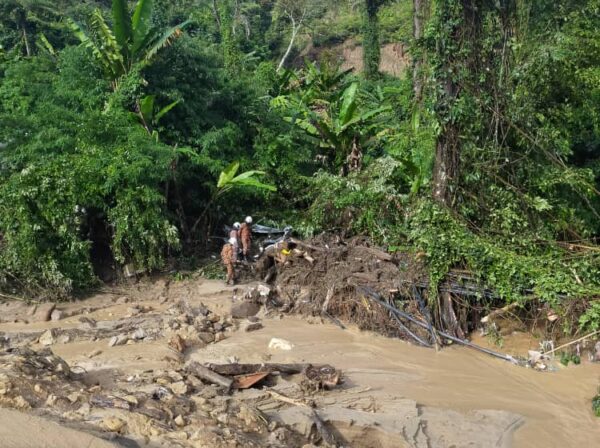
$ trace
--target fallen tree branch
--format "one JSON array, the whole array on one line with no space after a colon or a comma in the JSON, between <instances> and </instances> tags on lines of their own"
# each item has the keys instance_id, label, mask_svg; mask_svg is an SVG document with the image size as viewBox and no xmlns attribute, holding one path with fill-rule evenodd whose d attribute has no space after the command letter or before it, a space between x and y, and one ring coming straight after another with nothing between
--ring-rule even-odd
<instances>
[{"instance_id":1,"label":"fallen tree branch","mask_svg":"<svg viewBox=\"0 0 600 448\"><path fill-rule=\"evenodd\" d=\"M196 362L193 362L186 367L187 371L201 379L221 386L228 390L230 389L233 383L232 379L221 375L213 370L202 365Z\"/></svg>"},{"instance_id":2,"label":"fallen tree branch","mask_svg":"<svg viewBox=\"0 0 600 448\"><path fill-rule=\"evenodd\" d=\"M227 364L217 364L209 363L202 366L217 374L226 376L245 375L254 373L280 371L278 372L289 374L295 374L302 373L310 364L301 363L289 364L272 363L256 364L241 364L237 363Z\"/></svg>"},{"instance_id":3,"label":"fallen tree branch","mask_svg":"<svg viewBox=\"0 0 600 448\"><path fill-rule=\"evenodd\" d=\"M401 317L405 318L417 325L423 328L428 328L427 323L421 321L407 313L403 312L381 300L378 294L365 288L360 288L365 294L367 298L377 303ZM438 334L449 340L474 349L490 355L510 362L514 364L518 364L514 357L496 352L485 348L438 330Z\"/></svg>"},{"instance_id":4,"label":"fallen tree branch","mask_svg":"<svg viewBox=\"0 0 600 448\"><path fill-rule=\"evenodd\" d=\"M27 303L37 304L41 303L41 302L34 300L24 298L16 296L3 293L0 293L0 297L3 298L10 300L26 302Z\"/></svg>"},{"instance_id":5,"label":"fallen tree branch","mask_svg":"<svg viewBox=\"0 0 600 448\"><path fill-rule=\"evenodd\" d=\"M570 342L562 345L549 351L549 352L544 353L544 355L549 355L561 349L581 341L600 333L600 329L589 334Z\"/></svg>"}]
</instances>

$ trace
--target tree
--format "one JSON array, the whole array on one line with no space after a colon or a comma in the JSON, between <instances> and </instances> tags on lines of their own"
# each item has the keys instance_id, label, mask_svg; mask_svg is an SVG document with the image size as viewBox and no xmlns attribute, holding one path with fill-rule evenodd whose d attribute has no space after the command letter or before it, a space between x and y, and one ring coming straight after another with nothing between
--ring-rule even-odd
<instances>
[{"instance_id":1,"label":"tree","mask_svg":"<svg viewBox=\"0 0 600 448\"><path fill-rule=\"evenodd\" d=\"M262 171L254 170L246 171L238 175L237 173L240 167L239 161L234 161L220 173L216 188L211 198L201 215L195 221L191 228L189 238L193 235L202 221L210 210L211 206L221 197L235 188L243 187L247 187L274 192L277 189L273 186L262 182L257 177L266 174ZM199 157L193 151L185 151L193 159Z\"/></svg>"},{"instance_id":2,"label":"tree","mask_svg":"<svg viewBox=\"0 0 600 448\"><path fill-rule=\"evenodd\" d=\"M6 41L9 46L8 51L15 50L23 52L28 57L35 55L36 46L41 46L45 48L51 48L51 45L40 28L55 27L58 20L58 11L54 4L45 0L3 0L0 4L0 35L3 35L0 41L0 48L2 48L2 41Z\"/></svg>"},{"instance_id":3,"label":"tree","mask_svg":"<svg viewBox=\"0 0 600 448\"><path fill-rule=\"evenodd\" d=\"M278 0L274 9L274 21L281 20L288 21L291 26L291 33L289 43L278 65L277 72L282 69L293 47L299 32L306 23L306 22L322 13L322 4L317 0Z\"/></svg>"},{"instance_id":4,"label":"tree","mask_svg":"<svg viewBox=\"0 0 600 448\"><path fill-rule=\"evenodd\" d=\"M71 20L70 25L76 36L86 48L90 49L111 82L114 90L117 89L119 79L130 72L136 65L149 63L160 49L168 45L182 33L182 29L191 22L186 21L168 29L158 29L152 25L153 0L138 0L133 13L130 18L126 0L112 0L113 28L109 27L99 9L95 10L89 19L87 34L78 24Z\"/></svg>"},{"instance_id":5,"label":"tree","mask_svg":"<svg viewBox=\"0 0 600 448\"><path fill-rule=\"evenodd\" d=\"M423 36L423 31L424 27L430 0L413 0L413 37L414 41L412 54L413 72L413 88L415 100L419 102L422 95L422 84L421 73L423 55L419 48L420 41Z\"/></svg>"},{"instance_id":6,"label":"tree","mask_svg":"<svg viewBox=\"0 0 600 448\"><path fill-rule=\"evenodd\" d=\"M380 55L379 29L377 11L384 1L380 0L364 0L363 11L363 23L362 27L363 41L363 54L364 70L365 76L369 79L373 79L377 77L379 73Z\"/></svg>"},{"instance_id":7,"label":"tree","mask_svg":"<svg viewBox=\"0 0 600 448\"><path fill-rule=\"evenodd\" d=\"M289 114L285 119L303 130L306 136L312 143L326 151L318 156L327 161L332 168L345 170L345 164L351 153L362 153L361 145L375 134L374 130L377 124L376 119L385 112L390 110L388 106L381 106L360 102L360 91L358 82L354 82L341 90L337 85L342 80L339 77L334 85L340 93L333 95L329 92L323 92L319 90L310 91L317 86L309 83L307 89L292 95L274 98L271 103Z\"/></svg>"}]
</instances>

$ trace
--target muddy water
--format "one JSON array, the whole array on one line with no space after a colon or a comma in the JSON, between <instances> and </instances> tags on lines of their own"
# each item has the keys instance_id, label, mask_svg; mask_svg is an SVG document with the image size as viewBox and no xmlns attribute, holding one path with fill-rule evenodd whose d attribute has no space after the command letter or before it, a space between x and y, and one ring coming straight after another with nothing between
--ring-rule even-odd
<instances>
[{"instance_id":1,"label":"muddy water","mask_svg":"<svg viewBox=\"0 0 600 448\"><path fill-rule=\"evenodd\" d=\"M600 422L591 411L591 401L600 383L600 365L589 364L565 369L555 372L542 373L516 366L461 347L451 347L438 352L352 329L344 330L329 324L310 324L301 319L287 317L281 320L267 320L262 331L250 333L238 333L216 346L210 346L193 354L192 359L224 361L232 355L244 362L258 361L330 363L342 369L350 382L370 388L370 392L380 401L408 398L416 400L419 404L467 413L479 410L500 410L524 416L524 423L514 432L513 447L537 447L600 446ZM290 352L270 351L267 346L271 337L285 338L295 345Z\"/></svg>"},{"instance_id":2,"label":"muddy water","mask_svg":"<svg viewBox=\"0 0 600 448\"><path fill-rule=\"evenodd\" d=\"M286 317L282 319L263 319L264 329L250 333L236 332L222 342L192 351L186 360L228 362L233 356L241 362L295 362L328 363L343 369L349 390L361 390L380 408L393 405L407 399L451 414L456 412L469 416L483 410L501 411L523 417L511 430L507 443L501 446L528 447L585 447L600 446L600 420L594 417L590 408L590 401L600 383L600 365L588 364L547 373L541 373L519 367L461 347L451 347L438 352L413 346L407 343L352 329L342 330L334 325L308 322L300 318ZM83 367L102 384L109 385L115 369L132 373L151 368L165 368L168 364L165 340L108 348L106 340L54 345L52 349L70 363ZM135 298L158 311L184 297L192 303L202 302L217 312L226 313L231 305L231 289L225 289L220 282L205 282L198 284L177 284L170 287L169 295L170 303L159 305L155 298ZM96 297L74 306L102 306L106 307L89 315L97 320L120 318L126 313L127 306L113 304L109 297ZM0 325L0 331L28 331L60 326L77 326L77 319L70 318L62 321L37 324L12 323ZM283 338L295 344L291 351L268 350L268 343L272 337ZM90 360L86 354L99 347L103 352ZM347 398L333 393L326 396L333 401ZM446 431L459 432L462 427L448 425Z\"/></svg>"}]
</instances>

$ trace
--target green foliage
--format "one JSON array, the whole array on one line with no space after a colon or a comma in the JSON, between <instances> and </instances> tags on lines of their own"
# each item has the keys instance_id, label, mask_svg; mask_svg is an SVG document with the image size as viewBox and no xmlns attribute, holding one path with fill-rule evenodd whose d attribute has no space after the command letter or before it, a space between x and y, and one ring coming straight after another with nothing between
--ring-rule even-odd
<instances>
[{"instance_id":1,"label":"green foliage","mask_svg":"<svg viewBox=\"0 0 600 448\"><path fill-rule=\"evenodd\" d=\"M580 356L577 355L573 353L561 352L560 363L566 367L570 362L574 364L575 365L579 365L581 362Z\"/></svg>"},{"instance_id":2,"label":"green foliage","mask_svg":"<svg viewBox=\"0 0 600 448\"><path fill-rule=\"evenodd\" d=\"M220 0L216 3L187 0L85 1L60 0L56 3L6 0L0 6L0 286L61 295L94 284L99 248L110 253L110 264L134 263L142 268L159 269L168 257L204 258L208 240L223 223L250 214L276 222L291 222L306 235L329 229L368 236L391 247L424 252L433 292L451 269L470 269L480 283L507 301L543 300L559 311L568 310L571 298L589 304L579 323L583 330L597 329L599 324L600 266L596 243L600 230L600 61L598 0L535 2L435 0L423 15L425 33L416 43L412 38L412 1L402 0L347 2ZM404 42L420 64L423 92L414 99L411 74L399 79L377 75L379 40L383 43ZM439 145L452 134L459 169L452 179L452 198L445 209L430 199ZM349 39L364 46L368 78L342 70L331 47ZM302 22L286 65L299 66L299 55L310 57L301 69L276 70L289 42L292 20L286 9ZM355 144L362 154L361 170L347 172L348 156Z\"/></svg>"},{"instance_id":3,"label":"green foliage","mask_svg":"<svg viewBox=\"0 0 600 448\"><path fill-rule=\"evenodd\" d=\"M106 83L93 77L94 69L86 55L77 49L62 51L57 67L48 60L18 61L7 66L0 91L1 102L0 123L15 123L6 129L1 138L10 143L0 154L0 232L3 237L0 252L0 264L5 284L61 296L93 284L95 280L90 253L91 246L98 236L91 228L103 227L110 236L114 256L119 262L134 261L140 267L155 268L163 264L166 248L178 246L178 233L166 217L162 184L168 175L172 153L171 149L156 142L136 123L131 121L127 112L118 108L104 113L101 107L106 98ZM87 67L86 76L81 75L81 67Z\"/></svg>"},{"instance_id":4,"label":"green foliage","mask_svg":"<svg viewBox=\"0 0 600 448\"><path fill-rule=\"evenodd\" d=\"M236 187L241 187L243 186L256 188L271 191L277 191L274 186L262 183L257 178L258 175L264 174L264 172L255 170L247 171L237 175L240 166L239 162L234 162L221 172L218 180L217 187L218 195L224 194Z\"/></svg>"},{"instance_id":5,"label":"green foliage","mask_svg":"<svg viewBox=\"0 0 600 448\"><path fill-rule=\"evenodd\" d=\"M342 177L324 172L319 172L312 182L313 188L314 201L310 209L309 222L312 227L324 229L340 229L350 233L367 234L377 242L390 244L398 241L401 235L398 225L402 218L403 206L406 197L397 193L397 185L401 183L403 166L400 162L388 157L376 159L369 168L361 173L353 173L346 177Z\"/></svg>"},{"instance_id":6,"label":"green foliage","mask_svg":"<svg viewBox=\"0 0 600 448\"><path fill-rule=\"evenodd\" d=\"M359 81L348 82L347 73L327 68L322 69L314 65L309 65L303 84L289 94L276 97L271 100L271 105L285 115L285 120L293 124L303 131L305 140L321 148L322 155L326 157L328 166L333 169L338 169L343 165L355 142L362 147L373 143L382 114L389 111L390 107L386 105L378 107L374 102L369 102L367 97L361 95Z\"/></svg>"},{"instance_id":7,"label":"green foliage","mask_svg":"<svg viewBox=\"0 0 600 448\"><path fill-rule=\"evenodd\" d=\"M580 317L579 322L580 327L583 331L587 331L592 332L600 330L600 301L594 301L590 303L588 308L584 314Z\"/></svg>"},{"instance_id":8,"label":"green foliage","mask_svg":"<svg viewBox=\"0 0 600 448\"><path fill-rule=\"evenodd\" d=\"M590 255L574 258L568 253L552 245L540 245L533 239L529 239L523 233L511 244L507 241L502 244L497 235L481 234L471 229L469 225L447 210L428 200L419 202L413 209L408 221L408 237L417 249L424 251L429 265L433 289L452 267L458 267L470 269L479 276L480 280L497 294L509 302L526 300L532 295L553 305L559 305L563 297L583 297L600 294L600 285L598 281L599 266L597 256ZM582 283L577 282L573 272L584 274L578 278Z\"/></svg>"},{"instance_id":9,"label":"green foliage","mask_svg":"<svg viewBox=\"0 0 600 448\"><path fill-rule=\"evenodd\" d=\"M599 392L592 400L592 410L594 413L596 417L600 417L600 394Z\"/></svg>"},{"instance_id":10,"label":"green foliage","mask_svg":"<svg viewBox=\"0 0 600 448\"><path fill-rule=\"evenodd\" d=\"M126 0L112 0L113 28L111 29L105 20L101 10L97 9L92 13L88 21L89 32L87 34L75 21L70 20L69 24L74 34L86 48L90 50L105 72L108 78L117 89L119 79L130 72L136 64L148 64L160 49L171 44L173 40L181 34L181 29L188 25L189 21L184 22L165 30L152 26L153 0L138 0L133 15L129 18L128 8Z\"/></svg>"}]
</instances>

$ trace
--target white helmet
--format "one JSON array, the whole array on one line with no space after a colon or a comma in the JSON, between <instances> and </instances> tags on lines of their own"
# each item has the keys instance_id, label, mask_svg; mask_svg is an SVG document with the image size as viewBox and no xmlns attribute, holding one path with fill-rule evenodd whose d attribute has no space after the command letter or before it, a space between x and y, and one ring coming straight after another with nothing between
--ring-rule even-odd
<instances>
[{"instance_id":1,"label":"white helmet","mask_svg":"<svg viewBox=\"0 0 600 448\"><path fill-rule=\"evenodd\" d=\"M240 228L240 224L239 222L235 222L233 225L234 230L235 229L239 229Z\"/></svg>"},{"instance_id":2,"label":"white helmet","mask_svg":"<svg viewBox=\"0 0 600 448\"><path fill-rule=\"evenodd\" d=\"M251 224L252 222L253 221L251 216L247 216L245 219L245 221L247 224Z\"/></svg>"}]
</instances>

